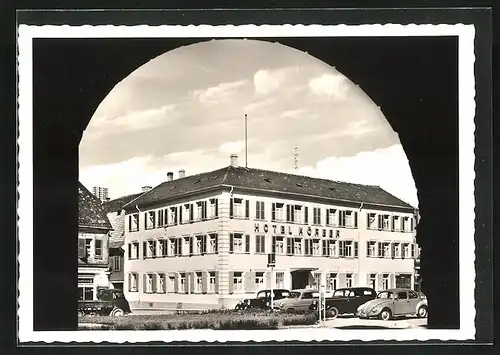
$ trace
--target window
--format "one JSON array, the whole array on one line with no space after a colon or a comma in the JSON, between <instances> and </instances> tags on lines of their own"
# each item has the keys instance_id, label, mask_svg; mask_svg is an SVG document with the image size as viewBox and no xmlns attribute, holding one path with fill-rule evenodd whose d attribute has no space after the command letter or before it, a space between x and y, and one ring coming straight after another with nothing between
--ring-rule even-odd
<instances>
[{"instance_id":1,"label":"window","mask_svg":"<svg viewBox=\"0 0 500 355\"><path fill-rule=\"evenodd\" d=\"M338 255L337 249L336 246L336 241L330 240L328 242L328 255L333 257L337 257Z\"/></svg>"},{"instance_id":2,"label":"window","mask_svg":"<svg viewBox=\"0 0 500 355\"><path fill-rule=\"evenodd\" d=\"M284 288L284 272L276 272L276 288Z\"/></svg>"},{"instance_id":3,"label":"window","mask_svg":"<svg viewBox=\"0 0 500 355\"><path fill-rule=\"evenodd\" d=\"M338 219L337 210L332 208L330 208L326 210L326 224L330 226L337 226L338 224Z\"/></svg>"},{"instance_id":4,"label":"window","mask_svg":"<svg viewBox=\"0 0 500 355\"><path fill-rule=\"evenodd\" d=\"M232 198L230 201L230 217L235 218L241 218L241 219L250 217L249 216L249 202L250 201L246 200L244 205L242 198Z\"/></svg>"},{"instance_id":5,"label":"window","mask_svg":"<svg viewBox=\"0 0 500 355\"><path fill-rule=\"evenodd\" d=\"M216 198L212 198L214 199L210 199L210 204L209 217L207 218L213 219L217 217L218 217L218 199Z\"/></svg>"},{"instance_id":6,"label":"window","mask_svg":"<svg viewBox=\"0 0 500 355\"><path fill-rule=\"evenodd\" d=\"M202 283L203 281L202 276L202 272L197 272L193 274L193 275L195 279L194 286L195 287L194 292L197 293L202 293Z\"/></svg>"},{"instance_id":7,"label":"window","mask_svg":"<svg viewBox=\"0 0 500 355\"><path fill-rule=\"evenodd\" d=\"M130 273L129 276L129 291L132 292L137 292L138 290L138 274L136 273Z\"/></svg>"},{"instance_id":8,"label":"window","mask_svg":"<svg viewBox=\"0 0 500 355\"><path fill-rule=\"evenodd\" d=\"M383 290L385 290L389 289L389 274L383 274L382 281L382 286Z\"/></svg>"},{"instance_id":9,"label":"window","mask_svg":"<svg viewBox=\"0 0 500 355\"><path fill-rule=\"evenodd\" d=\"M94 294L93 290L93 286L89 285L90 286L78 286L79 296L79 300L93 300L93 296Z\"/></svg>"},{"instance_id":10,"label":"window","mask_svg":"<svg viewBox=\"0 0 500 355\"><path fill-rule=\"evenodd\" d=\"M295 206L293 205L287 205L286 208L287 213L286 217L286 221L289 222L294 222L294 220L295 212L294 214Z\"/></svg>"},{"instance_id":11,"label":"window","mask_svg":"<svg viewBox=\"0 0 500 355\"><path fill-rule=\"evenodd\" d=\"M374 213L368 213L367 216L367 229L375 229L377 228L376 221L376 214Z\"/></svg>"},{"instance_id":12,"label":"window","mask_svg":"<svg viewBox=\"0 0 500 355\"><path fill-rule=\"evenodd\" d=\"M213 293L215 293L216 287L216 279L215 272L210 272L209 275L209 279L208 292Z\"/></svg>"},{"instance_id":13,"label":"window","mask_svg":"<svg viewBox=\"0 0 500 355\"><path fill-rule=\"evenodd\" d=\"M147 240L149 241L145 241L143 246L144 246L143 254L144 258L151 258L155 256L156 256L156 244L154 240Z\"/></svg>"},{"instance_id":14,"label":"window","mask_svg":"<svg viewBox=\"0 0 500 355\"><path fill-rule=\"evenodd\" d=\"M234 272L233 281L233 292L237 293L238 292L242 292L243 290L243 285L242 272Z\"/></svg>"},{"instance_id":15,"label":"window","mask_svg":"<svg viewBox=\"0 0 500 355\"><path fill-rule=\"evenodd\" d=\"M178 292L181 293L186 293L187 289L186 282L186 274L184 273L180 273L179 281L179 285Z\"/></svg>"},{"instance_id":16,"label":"window","mask_svg":"<svg viewBox=\"0 0 500 355\"><path fill-rule=\"evenodd\" d=\"M413 218L409 217L404 217L403 227L404 229L403 231L405 232L409 232L413 231Z\"/></svg>"},{"instance_id":17,"label":"window","mask_svg":"<svg viewBox=\"0 0 500 355\"><path fill-rule=\"evenodd\" d=\"M192 220L193 216L193 209L191 204L185 204L181 206L180 205L181 213L181 223L184 224L188 223Z\"/></svg>"},{"instance_id":18,"label":"window","mask_svg":"<svg viewBox=\"0 0 500 355\"><path fill-rule=\"evenodd\" d=\"M391 229L394 231L400 231L401 229L401 224L400 217L398 216L393 216L392 219L392 224Z\"/></svg>"},{"instance_id":19,"label":"window","mask_svg":"<svg viewBox=\"0 0 500 355\"><path fill-rule=\"evenodd\" d=\"M313 276L314 280L314 285L316 289L316 290L320 290L321 282L321 273L315 272Z\"/></svg>"},{"instance_id":20,"label":"window","mask_svg":"<svg viewBox=\"0 0 500 355\"><path fill-rule=\"evenodd\" d=\"M357 226L357 212L355 211L340 211L339 226L349 228L356 228Z\"/></svg>"},{"instance_id":21,"label":"window","mask_svg":"<svg viewBox=\"0 0 500 355\"><path fill-rule=\"evenodd\" d=\"M370 274L369 281L369 285L374 289L376 289L376 276L378 275L374 274Z\"/></svg>"},{"instance_id":22,"label":"window","mask_svg":"<svg viewBox=\"0 0 500 355\"><path fill-rule=\"evenodd\" d=\"M172 207L168 209L169 216L168 219L168 225L176 225L177 223L177 207Z\"/></svg>"},{"instance_id":23,"label":"window","mask_svg":"<svg viewBox=\"0 0 500 355\"><path fill-rule=\"evenodd\" d=\"M256 235L255 238L255 243L256 241L255 248L255 252L258 253L265 253L265 236L263 235Z\"/></svg>"},{"instance_id":24,"label":"window","mask_svg":"<svg viewBox=\"0 0 500 355\"><path fill-rule=\"evenodd\" d=\"M399 243L393 243L392 257L395 258L400 258L401 256L401 244Z\"/></svg>"},{"instance_id":25,"label":"window","mask_svg":"<svg viewBox=\"0 0 500 355\"><path fill-rule=\"evenodd\" d=\"M339 256L342 257L358 257L358 242L348 241L340 241L339 244Z\"/></svg>"},{"instance_id":26,"label":"window","mask_svg":"<svg viewBox=\"0 0 500 355\"><path fill-rule=\"evenodd\" d=\"M165 240L161 239L159 240L158 240L156 244L157 244L156 255L158 257L162 257L164 254L165 247L164 249L165 243L164 245Z\"/></svg>"},{"instance_id":27,"label":"window","mask_svg":"<svg viewBox=\"0 0 500 355\"><path fill-rule=\"evenodd\" d=\"M169 241L169 245L168 256L173 256L177 255L177 239L175 238L170 238Z\"/></svg>"},{"instance_id":28,"label":"window","mask_svg":"<svg viewBox=\"0 0 500 355\"><path fill-rule=\"evenodd\" d=\"M327 273L326 286L326 291L329 292L334 292L337 288L337 274L335 273L329 273L328 275Z\"/></svg>"},{"instance_id":29,"label":"window","mask_svg":"<svg viewBox=\"0 0 500 355\"><path fill-rule=\"evenodd\" d=\"M243 253L245 252L244 248L245 248L243 235L241 234L230 234L230 252L235 253Z\"/></svg>"},{"instance_id":30,"label":"window","mask_svg":"<svg viewBox=\"0 0 500 355\"><path fill-rule=\"evenodd\" d=\"M112 256L111 258L110 256L110 261L111 271L120 271L121 269L121 261L122 257L120 256Z\"/></svg>"},{"instance_id":31,"label":"window","mask_svg":"<svg viewBox=\"0 0 500 355\"><path fill-rule=\"evenodd\" d=\"M92 256L92 247L91 249L92 243L92 239L88 238L87 238L85 240L85 246L86 256Z\"/></svg>"},{"instance_id":32,"label":"window","mask_svg":"<svg viewBox=\"0 0 500 355\"><path fill-rule=\"evenodd\" d=\"M190 250L191 246L191 237L184 237L183 240L183 247L182 245L183 250L183 254L185 255L189 255Z\"/></svg>"},{"instance_id":33,"label":"window","mask_svg":"<svg viewBox=\"0 0 500 355\"><path fill-rule=\"evenodd\" d=\"M196 204L196 211L194 211L194 216L193 220L195 221L199 221L203 219L204 219L204 207L205 201L198 201Z\"/></svg>"},{"instance_id":34,"label":"window","mask_svg":"<svg viewBox=\"0 0 500 355\"><path fill-rule=\"evenodd\" d=\"M168 276L168 279L166 279L168 282L167 288L167 292L173 293L174 291L175 293L175 276Z\"/></svg>"},{"instance_id":35,"label":"window","mask_svg":"<svg viewBox=\"0 0 500 355\"><path fill-rule=\"evenodd\" d=\"M195 254L202 254L203 252L203 236L197 236L192 238L194 239L193 252Z\"/></svg>"},{"instance_id":36,"label":"window","mask_svg":"<svg viewBox=\"0 0 500 355\"><path fill-rule=\"evenodd\" d=\"M155 274L145 274L146 282L145 284L146 288L144 291L146 293L153 293L155 289L155 284L154 286L155 280Z\"/></svg>"},{"instance_id":37,"label":"window","mask_svg":"<svg viewBox=\"0 0 500 355\"><path fill-rule=\"evenodd\" d=\"M402 253L401 257L404 258L410 258L411 256L410 249L410 245L408 243L404 243L403 245L402 243Z\"/></svg>"},{"instance_id":38,"label":"window","mask_svg":"<svg viewBox=\"0 0 500 355\"><path fill-rule=\"evenodd\" d=\"M163 273L162 273L158 274L157 288L156 291L158 293L166 293L166 275Z\"/></svg>"},{"instance_id":39,"label":"window","mask_svg":"<svg viewBox=\"0 0 500 355\"><path fill-rule=\"evenodd\" d=\"M320 239L313 239L313 255L316 256L321 256L321 250Z\"/></svg>"},{"instance_id":40,"label":"window","mask_svg":"<svg viewBox=\"0 0 500 355\"><path fill-rule=\"evenodd\" d=\"M378 218L378 228L381 230L391 231L390 220L390 216L388 215L379 215Z\"/></svg>"},{"instance_id":41,"label":"window","mask_svg":"<svg viewBox=\"0 0 500 355\"><path fill-rule=\"evenodd\" d=\"M294 243L294 254L297 255L302 255L302 239L298 238L295 238L293 239Z\"/></svg>"},{"instance_id":42,"label":"window","mask_svg":"<svg viewBox=\"0 0 500 355\"><path fill-rule=\"evenodd\" d=\"M321 225L321 209L319 208L313 208L313 224L316 225Z\"/></svg>"},{"instance_id":43,"label":"window","mask_svg":"<svg viewBox=\"0 0 500 355\"><path fill-rule=\"evenodd\" d=\"M95 250L94 259L102 259L103 255L102 244L102 240L100 239L96 239L95 242Z\"/></svg>"},{"instance_id":44,"label":"window","mask_svg":"<svg viewBox=\"0 0 500 355\"><path fill-rule=\"evenodd\" d=\"M155 211L148 211L150 212L145 212L145 229L151 229L155 228L155 215L156 217Z\"/></svg>"},{"instance_id":45,"label":"window","mask_svg":"<svg viewBox=\"0 0 500 355\"><path fill-rule=\"evenodd\" d=\"M302 206L298 205L295 205L294 208L294 212L293 219L295 222L296 223L303 223L303 215Z\"/></svg>"},{"instance_id":46,"label":"window","mask_svg":"<svg viewBox=\"0 0 500 355\"><path fill-rule=\"evenodd\" d=\"M209 246L208 253L217 253L218 251L217 242L218 244L218 238L217 234L209 234Z\"/></svg>"},{"instance_id":47,"label":"window","mask_svg":"<svg viewBox=\"0 0 500 355\"><path fill-rule=\"evenodd\" d=\"M386 242L387 243L383 243L383 257L386 258L390 258L391 256L390 243Z\"/></svg>"},{"instance_id":48,"label":"window","mask_svg":"<svg viewBox=\"0 0 500 355\"><path fill-rule=\"evenodd\" d=\"M418 298L418 294L417 293L413 291L409 291L409 293L408 291L409 299L414 299Z\"/></svg>"},{"instance_id":49,"label":"window","mask_svg":"<svg viewBox=\"0 0 500 355\"><path fill-rule=\"evenodd\" d=\"M255 219L258 220L265 220L265 216L264 203L263 201L256 201L256 215Z\"/></svg>"},{"instance_id":50,"label":"window","mask_svg":"<svg viewBox=\"0 0 500 355\"><path fill-rule=\"evenodd\" d=\"M157 213L157 227L160 228L164 226L164 211L162 210L158 210Z\"/></svg>"},{"instance_id":51,"label":"window","mask_svg":"<svg viewBox=\"0 0 500 355\"><path fill-rule=\"evenodd\" d=\"M285 253L284 242L284 237L275 237L277 236L273 237L274 247L274 252L277 254L283 254Z\"/></svg>"},{"instance_id":52,"label":"window","mask_svg":"<svg viewBox=\"0 0 500 355\"><path fill-rule=\"evenodd\" d=\"M374 241L368 241L367 244L367 257L375 257L377 256L376 249L376 242Z\"/></svg>"},{"instance_id":53,"label":"window","mask_svg":"<svg viewBox=\"0 0 500 355\"><path fill-rule=\"evenodd\" d=\"M139 231L139 214L131 214L133 215L129 215L129 232Z\"/></svg>"},{"instance_id":54,"label":"window","mask_svg":"<svg viewBox=\"0 0 500 355\"><path fill-rule=\"evenodd\" d=\"M353 274L346 274L346 287L352 287L353 285Z\"/></svg>"},{"instance_id":55,"label":"window","mask_svg":"<svg viewBox=\"0 0 500 355\"><path fill-rule=\"evenodd\" d=\"M283 222L284 220L284 204L282 203L273 203L272 206L272 221L276 221Z\"/></svg>"},{"instance_id":56,"label":"window","mask_svg":"<svg viewBox=\"0 0 500 355\"><path fill-rule=\"evenodd\" d=\"M264 287L264 272L256 272L255 281L255 286L257 290L263 289Z\"/></svg>"},{"instance_id":57,"label":"window","mask_svg":"<svg viewBox=\"0 0 500 355\"><path fill-rule=\"evenodd\" d=\"M139 257L139 242L133 242L128 244L128 256L129 260L136 259L140 258Z\"/></svg>"},{"instance_id":58,"label":"window","mask_svg":"<svg viewBox=\"0 0 500 355\"><path fill-rule=\"evenodd\" d=\"M304 244L305 242L305 255L313 255L313 240L311 239L305 239Z\"/></svg>"}]
</instances>

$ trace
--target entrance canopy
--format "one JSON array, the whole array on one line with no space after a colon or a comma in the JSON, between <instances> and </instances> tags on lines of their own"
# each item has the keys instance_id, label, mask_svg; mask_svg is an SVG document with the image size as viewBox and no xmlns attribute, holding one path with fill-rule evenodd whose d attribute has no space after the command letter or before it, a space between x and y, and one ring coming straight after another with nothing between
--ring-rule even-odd
<instances>
[{"instance_id":1,"label":"entrance canopy","mask_svg":"<svg viewBox=\"0 0 500 355\"><path fill-rule=\"evenodd\" d=\"M290 272L303 271L314 271L320 269L316 267L317 268L308 267L310 268L304 267L306 268L292 268L291 267Z\"/></svg>"}]
</instances>

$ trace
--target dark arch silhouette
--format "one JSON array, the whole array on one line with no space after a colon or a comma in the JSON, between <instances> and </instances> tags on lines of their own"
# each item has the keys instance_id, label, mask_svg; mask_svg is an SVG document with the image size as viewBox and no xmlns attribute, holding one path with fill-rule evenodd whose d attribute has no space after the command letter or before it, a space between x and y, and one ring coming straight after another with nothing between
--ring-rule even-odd
<instances>
[{"instance_id":1,"label":"dark arch silhouette","mask_svg":"<svg viewBox=\"0 0 500 355\"><path fill-rule=\"evenodd\" d=\"M418 191L421 219L418 229L418 243L422 246L421 273L424 281L422 286L429 299L429 328L459 328L458 225L458 40L452 37L396 38L283 38L269 39L303 51L333 66L365 91L379 106L393 128L398 134L408 158ZM67 40L35 39L33 52L34 94L34 290L35 294L34 315L35 330L67 329L76 326L76 310L77 223L78 146L84 130L97 107L115 85L133 71L154 57L180 46L197 42L203 39L95 39Z\"/></svg>"}]
</instances>

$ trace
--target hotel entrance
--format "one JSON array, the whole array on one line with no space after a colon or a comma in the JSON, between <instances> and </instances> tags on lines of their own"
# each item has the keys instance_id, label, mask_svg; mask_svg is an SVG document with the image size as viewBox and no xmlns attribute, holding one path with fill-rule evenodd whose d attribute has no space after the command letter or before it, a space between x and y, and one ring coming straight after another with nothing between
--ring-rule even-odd
<instances>
[{"instance_id":1,"label":"hotel entrance","mask_svg":"<svg viewBox=\"0 0 500 355\"><path fill-rule=\"evenodd\" d=\"M309 268L303 268L299 269L292 269L291 272L291 285L292 285L291 289L303 289L307 287L305 286L311 285L311 277L312 279L311 271L315 270L317 269Z\"/></svg>"}]
</instances>

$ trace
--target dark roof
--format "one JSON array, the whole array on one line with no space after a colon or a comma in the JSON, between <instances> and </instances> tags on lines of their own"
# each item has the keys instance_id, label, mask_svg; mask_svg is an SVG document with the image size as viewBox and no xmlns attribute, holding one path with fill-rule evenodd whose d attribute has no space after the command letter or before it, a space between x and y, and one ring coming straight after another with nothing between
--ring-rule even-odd
<instances>
[{"instance_id":1,"label":"dark roof","mask_svg":"<svg viewBox=\"0 0 500 355\"><path fill-rule=\"evenodd\" d=\"M124 244L124 240L123 238L119 240L109 240L109 246L107 246L111 249L116 249L121 248Z\"/></svg>"},{"instance_id":2,"label":"dark roof","mask_svg":"<svg viewBox=\"0 0 500 355\"><path fill-rule=\"evenodd\" d=\"M178 197L191 192L221 186L230 186L254 189L262 191L269 191L289 193L336 200L377 205L415 209L411 205L392 195L378 186L357 184L310 177L251 168L229 166L217 170L162 183L133 201L126 207L145 206L162 201Z\"/></svg>"},{"instance_id":3,"label":"dark roof","mask_svg":"<svg viewBox=\"0 0 500 355\"><path fill-rule=\"evenodd\" d=\"M123 206L140 196L143 192L139 193L138 193L122 196L118 198L109 201L105 201L103 204L104 210L105 208L106 213L115 212L119 212L122 210Z\"/></svg>"},{"instance_id":4,"label":"dark roof","mask_svg":"<svg viewBox=\"0 0 500 355\"><path fill-rule=\"evenodd\" d=\"M78 208L79 210L79 227L90 227L101 228L110 230L112 227L107 216L105 211L99 198L92 194L84 185L79 182L78 188L79 198Z\"/></svg>"}]
</instances>

